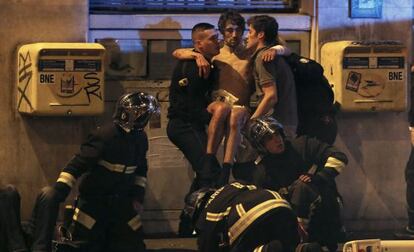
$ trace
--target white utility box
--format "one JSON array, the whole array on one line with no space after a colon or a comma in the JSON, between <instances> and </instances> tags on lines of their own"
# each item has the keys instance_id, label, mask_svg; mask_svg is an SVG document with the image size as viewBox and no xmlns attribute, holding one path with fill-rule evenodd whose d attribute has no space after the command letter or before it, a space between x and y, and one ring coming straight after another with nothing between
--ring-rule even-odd
<instances>
[{"instance_id":1,"label":"white utility box","mask_svg":"<svg viewBox=\"0 0 414 252\"><path fill-rule=\"evenodd\" d=\"M321 64L324 68L324 73L327 78L334 89L335 99L341 106L342 111L358 112L369 111L405 111L407 107L407 97L408 75L406 48L401 43L394 41L337 41L325 43L321 49Z\"/></svg>"},{"instance_id":2,"label":"white utility box","mask_svg":"<svg viewBox=\"0 0 414 252\"><path fill-rule=\"evenodd\" d=\"M45 116L86 115L97 115L103 113L104 107L104 75L103 62L105 50L103 46L97 43L35 43L21 46L18 51L17 58L17 110L22 113L34 115Z\"/></svg>"}]
</instances>

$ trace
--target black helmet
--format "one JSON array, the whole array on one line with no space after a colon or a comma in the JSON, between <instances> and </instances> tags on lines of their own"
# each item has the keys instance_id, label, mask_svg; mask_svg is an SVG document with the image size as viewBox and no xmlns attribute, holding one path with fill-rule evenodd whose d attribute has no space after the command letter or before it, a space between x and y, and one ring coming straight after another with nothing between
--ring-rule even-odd
<instances>
[{"instance_id":1,"label":"black helmet","mask_svg":"<svg viewBox=\"0 0 414 252\"><path fill-rule=\"evenodd\" d=\"M204 187L186 196L185 201L184 214L191 218L191 219L194 225L195 224L206 204L210 196L214 193L216 189Z\"/></svg>"},{"instance_id":2,"label":"black helmet","mask_svg":"<svg viewBox=\"0 0 414 252\"><path fill-rule=\"evenodd\" d=\"M270 116L260 117L252 120L249 125L247 134L246 136L254 148L256 148L259 152L264 153L268 152L264 145L264 140L269 137L270 137L274 134L280 135L284 138L285 136L282 124L280 123L274 118Z\"/></svg>"},{"instance_id":3,"label":"black helmet","mask_svg":"<svg viewBox=\"0 0 414 252\"><path fill-rule=\"evenodd\" d=\"M160 113L160 107L158 102L155 97L152 96L143 92L133 92L122 95L118 100L115 111L113 116L114 122L124 129L128 131L135 130L143 130L147 124L152 115Z\"/></svg>"}]
</instances>

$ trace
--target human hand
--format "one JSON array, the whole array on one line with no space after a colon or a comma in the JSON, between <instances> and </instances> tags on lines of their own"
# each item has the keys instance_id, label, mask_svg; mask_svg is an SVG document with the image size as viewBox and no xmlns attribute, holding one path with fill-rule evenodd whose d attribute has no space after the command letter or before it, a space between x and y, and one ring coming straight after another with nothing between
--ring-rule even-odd
<instances>
[{"instance_id":1,"label":"human hand","mask_svg":"<svg viewBox=\"0 0 414 252\"><path fill-rule=\"evenodd\" d=\"M268 48L270 49L265 50L262 55L262 60L265 62L269 62L275 59L277 55L277 50L273 48Z\"/></svg>"},{"instance_id":2,"label":"human hand","mask_svg":"<svg viewBox=\"0 0 414 252\"><path fill-rule=\"evenodd\" d=\"M207 61L203 55L199 53L195 53L194 55L196 62L197 65L199 70L199 76L205 79L207 79L210 73L211 66L209 62Z\"/></svg>"},{"instance_id":3,"label":"human hand","mask_svg":"<svg viewBox=\"0 0 414 252\"><path fill-rule=\"evenodd\" d=\"M300 174L299 180L305 183L310 183L312 180L312 175L308 174L302 174L301 176Z\"/></svg>"}]
</instances>

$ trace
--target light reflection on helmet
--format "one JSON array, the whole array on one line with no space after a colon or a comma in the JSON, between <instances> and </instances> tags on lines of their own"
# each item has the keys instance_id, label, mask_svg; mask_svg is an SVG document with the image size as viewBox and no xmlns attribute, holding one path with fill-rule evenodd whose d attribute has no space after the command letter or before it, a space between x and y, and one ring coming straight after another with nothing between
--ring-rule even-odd
<instances>
[{"instance_id":1,"label":"light reflection on helmet","mask_svg":"<svg viewBox=\"0 0 414 252\"><path fill-rule=\"evenodd\" d=\"M113 117L115 123L127 131L138 130L143 130L147 124L152 115L160 114L160 107L158 102L155 97L146 93L142 92L133 92L122 95L118 100Z\"/></svg>"},{"instance_id":2,"label":"light reflection on helmet","mask_svg":"<svg viewBox=\"0 0 414 252\"><path fill-rule=\"evenodd\" d=\"M268 152L264 145L265 140L269 139L274 134L281 135L284 139L285 135L284 130L282 124L280 123L274 118L270 116L260 117L256 119L253 119L249 125L248 130L246 136L251 144L255 148L262 153Z\"/></svg>"},{"instance_id":3,"label":"light reflection on helmet","mask_svg":"<svg viewBox=\"0 0 414 252\"><path fill-rule=\"evenodd\" d=\"M185 206L183 210L186 215L189 216L194 224L196 223L202 211L205 207L210 197L216 190L212 188L208 188L206 187L198 190L186 196L185 201Z\"/></svg>"}]
</instances>

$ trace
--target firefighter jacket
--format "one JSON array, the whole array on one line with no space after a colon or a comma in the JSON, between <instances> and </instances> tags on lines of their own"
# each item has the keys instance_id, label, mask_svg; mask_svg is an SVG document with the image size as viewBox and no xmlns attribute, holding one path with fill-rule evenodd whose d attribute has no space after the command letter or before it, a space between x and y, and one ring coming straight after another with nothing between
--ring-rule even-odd
<instances>
[{"instance_id":1,"label":"firefighter jacket","mask_svg":"<svg viewBox=\"0 0 414 252\"><path fill-rule=\"evenodd\" d=\"M112 122L101 128L99 128L88 136L87 140L81 145L80 150L69 162L60 174L55 185L55 189L59 192L63 201L80 176L85 174L79 186L80 195L85 198L89 197L122 196L128 196L133 197L142 203L143 201L147 178L147 164L146 153L148 149L148 140L145 131L133 131L127 132L116 124Z\"/></svg>"},{"instance_id":2,"label":"firefighter jacket","mask_svg":"<svg viewBox=\"0 0 414 252\"><path fill-rule=\"evenodd\" d=\"M266 154L258 163L258 169L255 176L255 183L263 187L278 191L282 188L286 188L289 186L303 174L308 173L317 175L325 179L333 179L339 174L346 165L348 161L346 155L333 146L307 136L301 136L292 140L285 140L285 151L281 154Z\"/></svg>"},{"instance_id":3,"label":"firefighter jacket","mask_svg":"<svg viewBox=\"0 0 414 252\"><path fill-rule=\"evenodd\" d=\"M275 246L289 251L297 245L299 239L297 231L297 225L296 218L288 202L282 198L277 192L262 189L258 189L252 185L247 185L236 181L219 189L211 195L196 224L196 228L199 233L198 243L199 251L203 252L220 251L241 251L245 252L252 251L279 251L277 250L265 250L266 246Z\"/></svg>"},{"instance_id":4,"label":"firefighter jacket","mask_svg":"<svg viewBox=\"0 0 414 252\"><path fill-rule=\"evenodd\" d=\"M168 109L168 118L173 119L178 118L182 120L196 125L202 127L208 123L210 119L210 115L206 109L210 101L210 96L213 86L213 82L216 73L214 69L210 72L209 78L205 79L199 76L198 67L195 60L182 60L177 63L173 73L169 90L169 97L170 105Z\"/></svg>"}]
</instances>

